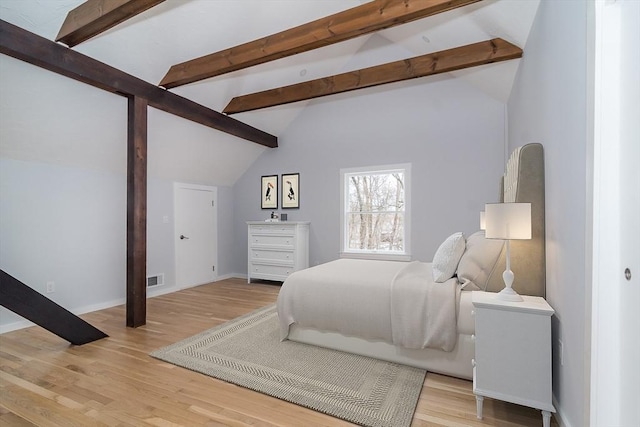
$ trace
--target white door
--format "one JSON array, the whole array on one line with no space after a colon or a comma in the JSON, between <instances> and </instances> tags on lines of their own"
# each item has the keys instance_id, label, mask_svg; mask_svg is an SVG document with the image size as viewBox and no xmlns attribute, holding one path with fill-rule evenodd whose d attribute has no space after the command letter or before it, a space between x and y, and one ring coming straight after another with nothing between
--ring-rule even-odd
<instances>
[{"instance_id":1,"label":"white door","mask_svg":"<svg viewBox=\"0 0 640 427\"><path fill-rule=\"evenodd\" d=\"M640 420L640 316L640 168L640 28L640 2L633 0L596 2L596 41L594 169L594 274L592 298L591 426L640 426Z\"/></svg>"},{"instance_id":2,"label":"white door","mask_svg":"<svg viewBox=\"0 0 640 427\"><path fill-rule=\"evenodd\" d=\"M185 288L200 285L214 281L217 276L216 268L217 258L217 188L176 183L174 187L175 221L176 275L176 283L179 288Z\"/></svg>"}]
</instances>

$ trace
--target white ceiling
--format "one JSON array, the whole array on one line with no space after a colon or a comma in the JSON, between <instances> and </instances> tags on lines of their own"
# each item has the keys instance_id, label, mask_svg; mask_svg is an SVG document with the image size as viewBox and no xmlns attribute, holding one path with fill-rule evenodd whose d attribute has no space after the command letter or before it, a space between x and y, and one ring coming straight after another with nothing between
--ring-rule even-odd
<instances>
[{"instance_id":1,"label":"white ceiling","mask_svg":"<svg viewBox=\"0 0 640 427\"><path fill-rule=\"evenodd\" d=\"M353 7L365 2L356 0L167 0L159 5L74 48L78 51L157 85L171 65L249 41ZM377 33L398 45L398 59L419 55L497 37L503 38L523 48L540 0L484 0L465 7L382 31ZM219 111L235 96L286 85L347 71L344 67L350 57L372 36L368 35L352 40L174 89L179 94ZM55 38L68 11L81 4L84 0L0 0L2 19L8 21L51 40ZM457 77L464 78L497 99L506 103L518 64L517 60L451 73ZM282 114L246 114L244 119L271 133L280 134L304 103L290 107L276 107ZM377 58L372 54L369 65L378 65ZM261 121L261 115L270 116Z\"/></svg>"},{"instance_id":2,"label":"white ceiling","mask_svg":"<svg viewBox=\"0 0 640 427\"><path fill-rule=\"evenodd\" d=\"M172 65L249 41L359 5L366 1L354 0L169 0L77 46L73 49L156 85ZM367 66L423 54L496 37L502 38L524 48L540 0L485 0L465 7L382 31L372 37L383 37L388 44L396 47L391 56L387 47L383 58L373 50L359 53L357 62L351 60L373 35L368 35L344 42L177 88L172 91L218 111L222 110L234 96L296 83ZM51 40L55 38L68 12L84 0L0 0L0 18ZM454 72L448 76L464 80L502 102L507 101L519 61L515 60ZM235 118L278 136L306 105L308 101L239 114ZM15 68L11 61L2 60L2 72ZM243 154L255 158L262 150L247 154L252 148L245 148ZM14 107L3 104L2 113Z\"/></svg>"}]
</instances>

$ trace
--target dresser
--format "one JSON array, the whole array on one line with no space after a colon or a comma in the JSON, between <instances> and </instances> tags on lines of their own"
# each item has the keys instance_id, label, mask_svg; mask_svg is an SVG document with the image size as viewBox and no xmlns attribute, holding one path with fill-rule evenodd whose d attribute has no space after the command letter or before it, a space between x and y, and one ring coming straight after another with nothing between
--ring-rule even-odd
<instances>
[{"instance_id":1,"label":"dresser","mask_svg":"<svg viewBox=\"0 0 640 427\"><path fill-rule=\"evenodd\" d=\"M309 252L308 247L310 222L300 221L282 221L278 222L248 221L248 283L253 279L260 279L278 281L284 281L292 272L309 267Z\"/></svg>"},{"instance_id":2,"label":"dresser","mask_svg":"<svg viewBox=\"0 0 640 427\"><path fill-rule=\"evenodd\" d=\"M552 401L552 388L551 317L554 311L542 297L523 296L523 302L513 302L498 300L495 293L473 291L472 298L475 320L475 356L473 362L473 389L477 402L477 418L482 419L483 397L488 397L535 408L541 410L544 426L549 427L551 414L555 411Z\"/></svg>"}]
</instances>

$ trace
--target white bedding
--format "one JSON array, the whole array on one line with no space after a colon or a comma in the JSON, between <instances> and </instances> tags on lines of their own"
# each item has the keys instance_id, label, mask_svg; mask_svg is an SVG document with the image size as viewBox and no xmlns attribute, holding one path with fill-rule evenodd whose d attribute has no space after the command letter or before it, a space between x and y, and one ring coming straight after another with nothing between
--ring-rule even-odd
<instances>
[{"instance_id":1,"label":"white bedding","mask_svg":"<svg viewBox=\"0 0 640 427\"><path fill-rule=\"evenodd\" d=\"M432 279L431 264L415 262L373 261L352 259L342 259L297 272L289 276L282 286L277 303L282 340L288 336L289 326L295 323L301 327L327 331L334 331L346 336L352 336L370 340L381 340L407 348L431 347L449 351L453 349L457 340L456 319L460 288L455 278L443 283L434 283Z\"/></svg>"}]
</instances>

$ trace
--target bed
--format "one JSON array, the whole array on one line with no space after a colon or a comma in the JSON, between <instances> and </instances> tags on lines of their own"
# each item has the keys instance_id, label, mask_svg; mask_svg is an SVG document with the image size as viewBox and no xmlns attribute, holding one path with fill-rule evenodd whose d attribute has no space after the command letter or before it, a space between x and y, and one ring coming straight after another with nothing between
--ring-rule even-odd
<instances>
[{"instance_id":1,"label":"bed","mask_svg":"<svg viewBox=\"0 0 640 427\"><path fill-rule=\"evenodd\" d=\"M343 258L291 274L282 285L277 301L281 338L373 357L426 369L430 371L467 379L472 379L471 360L474 354L474 325L470 290L497 292L503 288L502 273L505 268L505 251L503 241L484 239L484 232L479 231L468 236L455 232L443 242L430 263L418 262L379 261ZM543 149L540 144L528 144L514 150L507 163L500 185L500 200L506 202L528 202L532 204L532 239L511 242L511 267L517 277L512 287L522 295L545 296L545 275L544 172Z\"/></svg>"}]
</instances>

